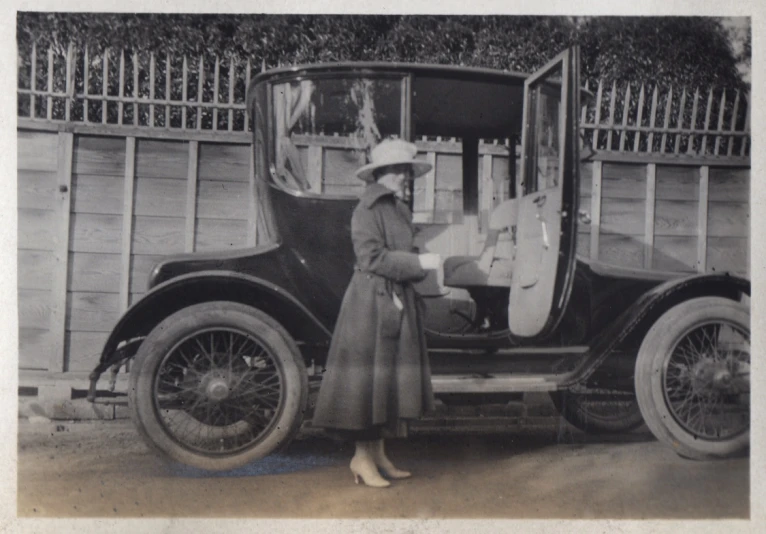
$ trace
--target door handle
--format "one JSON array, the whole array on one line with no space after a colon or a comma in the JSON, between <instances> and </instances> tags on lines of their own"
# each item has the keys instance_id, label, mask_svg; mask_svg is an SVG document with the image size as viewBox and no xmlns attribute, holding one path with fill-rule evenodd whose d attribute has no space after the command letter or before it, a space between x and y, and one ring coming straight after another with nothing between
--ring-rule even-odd
<instances>
[{"instance_id":1,"label":"door handle","mask_svg":"<svg viewBox=\"0 0 766 534\"><path fill-rule=\"evenodd\" d=\"M535 216L541 223L542 228L543 246L546 251L550 247L549 238L547 228L547 224L544 218L539 213Z\"/></svg>"},{"instance_id":2,"label":"door handle","mask_svg":"<svg viewBox=\"0 0 766 534\"><path fill-rule=\"evenodd\" d=\"M542 207L545 203L547 198L545 194L543 194L533 199L533 201L532 202L538 206L538 208Z\"/></svg>"},{"instance_id":3,"label":"door handle","mask_svg":"<svg viewBox=\"0 0 766 534\"><path fill-rule=\"evenodd\" d=\"M590 214L585 210L579 210L578 213L580 222L587 225L591 224L592 220Z\"/></svg>"}]
</instances>

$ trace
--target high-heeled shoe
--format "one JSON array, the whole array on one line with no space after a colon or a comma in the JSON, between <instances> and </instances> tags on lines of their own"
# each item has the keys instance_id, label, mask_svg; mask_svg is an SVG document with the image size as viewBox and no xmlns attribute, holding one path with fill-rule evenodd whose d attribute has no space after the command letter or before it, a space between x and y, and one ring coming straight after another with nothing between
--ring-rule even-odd
<instances>
[{"instance_id":1,"label":"high-heeled shoe","mask_svg":"<svg viewBox=\"0 0 766 534\"><path fill-rule=\"evenodd\" d=\"M380 473L369 455L364 455L355 454L351 461L351 471L354 475L354 483L359 484L360 477L365 485L375 488L386 488L392 484L380 475Z\"/></svg>"},{"instance_id":2,"label":"high-heeled shoe","mask_svg":"<svg viewBox=\"0 0 766 534\"><path fill-rule=\"evenodd\" d=\"M382 439L376 441L372 447L371 447L373 459L378 468L384 471L389 478L396 479L402 479L411 477L413 473L396 468L387 456L386 457L384 446L384 440Z\"/></svg>"}]
</instances>

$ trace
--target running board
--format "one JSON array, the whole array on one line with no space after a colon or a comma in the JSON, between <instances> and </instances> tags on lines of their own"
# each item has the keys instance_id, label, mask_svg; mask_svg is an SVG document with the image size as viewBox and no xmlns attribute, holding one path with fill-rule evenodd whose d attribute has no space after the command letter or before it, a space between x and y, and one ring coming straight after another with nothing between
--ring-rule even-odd
<instances>
[{"instance_id":1,"label":"running board","mask_svg":"<svg viewBox=\"0 0 766 534\"><path fill-rule=\"evenodd\" d=\"M540 375L500 374L484 376L468 375L433 375L431 380L434 393L510 393L533 392L545 392L554 391L560 388L559 384L570 375L563 373L559 375Z\"/></svg>"}]
</instances>

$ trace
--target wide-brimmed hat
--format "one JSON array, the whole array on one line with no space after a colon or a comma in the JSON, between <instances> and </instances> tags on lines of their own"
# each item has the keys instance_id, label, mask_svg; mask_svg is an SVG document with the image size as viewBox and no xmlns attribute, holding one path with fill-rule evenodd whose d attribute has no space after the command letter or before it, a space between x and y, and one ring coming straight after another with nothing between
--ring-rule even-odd
<instances>
[{"instance_id":1,"label":"wide-brimmed hat","mask_svg":"<svg viewBox=\"0 0 766 534\"><path fill-rule=\"evenodd\" d=\"M413 178L421 176L430 171L432 167L429 162L414 159L417 153L417 148L415 144L398 139L392 139L390 140L384 140L371 151L371 163L365 165L357 170L355 174L360 179L366 182L371 182L374 178L374 171L384 167L396 165L407 164L411 166L412 170Z\"/></svg>"}]
</instances>

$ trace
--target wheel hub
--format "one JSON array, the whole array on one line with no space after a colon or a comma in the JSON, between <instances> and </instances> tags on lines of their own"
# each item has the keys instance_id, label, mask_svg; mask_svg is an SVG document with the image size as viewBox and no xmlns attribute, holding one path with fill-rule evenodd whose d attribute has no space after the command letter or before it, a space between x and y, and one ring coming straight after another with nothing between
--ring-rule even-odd
<instances>
[{"instance_id":1,"label":"wheel hub","mask_svg":"<svg viewBox=\"0 0 766 534\"><path fill-rule=\"evenodd\" d=\"M231 393L232 382L221 372L216 370L208 373L204 376L201 382L202 390L205 396L211 401L216 402L220 402L228 398Z\"/></svg>"}]
</instances>

